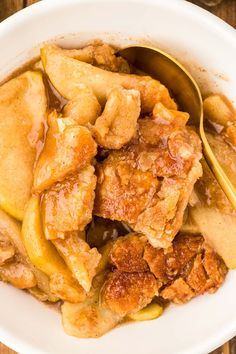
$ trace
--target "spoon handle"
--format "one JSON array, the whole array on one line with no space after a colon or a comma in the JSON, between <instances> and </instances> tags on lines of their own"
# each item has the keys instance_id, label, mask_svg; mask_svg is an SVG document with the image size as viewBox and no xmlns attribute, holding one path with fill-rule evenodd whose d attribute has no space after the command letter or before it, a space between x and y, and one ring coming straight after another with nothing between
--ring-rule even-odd
<instances>
[{"instance_id":1,"label":"spoon handle","mask_svg":"<svg viewBox=\"0 0 236 354\"><path fill-rule=\"evenodd\" d=\"M228 177L218 161L215 156L209 144L204 131L203 124L203 117L200 121L200 134L203 144L203 153L206 160L210 168L219 184L234 208L236 211L236 190L234 186Z\"/></svg>"}]
</instances>

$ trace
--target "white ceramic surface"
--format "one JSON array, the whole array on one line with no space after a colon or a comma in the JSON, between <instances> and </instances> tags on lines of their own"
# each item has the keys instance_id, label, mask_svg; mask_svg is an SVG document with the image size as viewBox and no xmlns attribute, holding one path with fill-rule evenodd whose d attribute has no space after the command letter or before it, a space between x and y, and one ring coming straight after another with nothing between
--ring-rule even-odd
<instances>
[{"instance_id":1,"label":"white ceramic surface","mask_svg":"<svg viewBox=\"0 0 236 354\"><path fill-rule=\"evenodd\" d=\"M0 24L0 80L10 71L25 60L37 54L39 44L44 41L56 37L59 44L70 46L80 46L90 39L99 38L114 44L124 45L128 43L151 43L169 51L188 67L201 86L203 92L216 91L224 92L233 101L236 96L236 31L217 18L183 0L99 0L45 0L21 11ZM63 331L59 314L25 293L5 284L0 283L0 341L23 354L134 354L204 354L220 345L236 334L236 271L229 274L224 285L216 294L201 296L183 306L170 306L162 317L157 320L120 326L99 339L79 339L67 336Z\"/></svg>"}]
</instances>

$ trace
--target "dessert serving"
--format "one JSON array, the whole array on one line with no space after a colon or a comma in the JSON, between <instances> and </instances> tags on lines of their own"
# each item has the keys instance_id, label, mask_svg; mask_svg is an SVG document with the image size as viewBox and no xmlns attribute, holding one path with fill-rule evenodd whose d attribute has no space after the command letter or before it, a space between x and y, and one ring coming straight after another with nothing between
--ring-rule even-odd
<instances>
[{"instance_id":1,"label":"dessert serving","mask_svg":"<svg viewBox=\"0 0 236 354\"><path fill-rule=\"evenodd\" d=\"M229 268L236 268L236 213L221 189L202 156L201 142L195 127L188 125L189 114L181 111L177 101L163 84L134 67L116 53L114 48L99 41L79 49L64 49L52 44L42 45L40 58L22 68L0 86L0 279L20 289L26 290L41 301L59 304L65 333L79 337L99 337L123 321L138 321L158 318L170 303L183 304L202 294L215 292L223 283ZM236 168L236 113L226 98L220 95L211 95L204 100L207 137L218 159L233 181Z\"/></svg>"}]
</instances>

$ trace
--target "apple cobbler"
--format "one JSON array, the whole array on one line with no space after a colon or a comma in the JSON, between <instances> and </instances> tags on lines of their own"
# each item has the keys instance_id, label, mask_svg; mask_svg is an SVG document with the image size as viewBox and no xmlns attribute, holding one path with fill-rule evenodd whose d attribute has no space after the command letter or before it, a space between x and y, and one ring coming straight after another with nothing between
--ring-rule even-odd
<instances>
[{"instance_id":1,"label":"apple cobbler","mask_svg":"<svg viewBox=\"0 0 236 354\"><path fill-rule=\"evenodd\" d=\"M150 76L141 75L123 58L115 55L115 51L111 46L98 42L80 49L64 49L48 44L41 48L41 58L0 87L0 279L18 288L27 290L41 301L59 302L64 329L68 334L80 337L98 337L125 320L147 320L159 317L169 303L182 304L201 294L215 292L224 282L228 269L236 267L236 215L202 157L201 142L197 133L188 124L189 114L181 111L165 86ZM220 156L230 172L235 165L236 117L229 114L230 106L220 95L208 97L204 104L209 126L209 138L219 151L219 146L229 153ZM221 118L214 106L221 106ZM222 128L217 134L216 126Z\"/></svg>"}]
</instances>

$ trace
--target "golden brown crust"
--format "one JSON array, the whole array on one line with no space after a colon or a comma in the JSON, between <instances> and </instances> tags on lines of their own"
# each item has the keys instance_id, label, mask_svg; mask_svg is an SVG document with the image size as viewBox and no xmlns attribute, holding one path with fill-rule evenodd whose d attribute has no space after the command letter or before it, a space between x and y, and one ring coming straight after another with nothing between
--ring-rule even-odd
<instances>
[{"instance_id":1,"label":"golden brown crust","mask_svg":"<svg viewBox=\"0 0 236 354\"><path fill-rule=\"evenodd\" d=\"M140 235L134 233L124 237L119 237L113 246L110 252L110 257L111 261L116 267L119 271L124 272L132 273L133 272L144 272L149 270L148 266L146 262L143 257L145 242L141 239Z\"/></svg>"},{"instance_id":2,"label":"golden brown crust","mask_svg":"<svg viewBox=\"0 0 236 354\"><path fill-rule=\"evenodd\" d=\"M84 233L74 232L65 234L65 239L57 239L53 241L53 243L62 257L75 278L77 279L81 286L88 292L91 286L92 280L96 273L97 267L100 261L101 257L99 253L96 248L90 248L89 245L79 236Z\"/></svg>"},{"instance_id":3,"label":"golden brown crust","mask_svg":"<svg viewBox=\"0 0 236 354\"><path fill-rule=\"evenodd\" d=\"M194 257L201 251L204 240L202 236L198 235L186 235L182 234L175 237L172 247L166 250L162 249L158 249L147 243L145 247L144 257L154 275L164 284L169 282L176 278L184 268L190 260Z\"/></svg>"},{"instance_id":4,"label":"golden brown crust","mask_svg":"<svg viewBox=\"0 0 236 354\"><path fill-rule=\"evenodd\" d=\"M86 293L84 290L77 281L73 278L61 273L54 273L50 278L50 289L53 295L65 301L68 301L72 303L76 303L84 301L86 298Z\"/></svg>"},{"instance_id":5,"label":"golden brown crust","mask_svg":"<svg viewBox=\"0 0 236 354\"><path fill-rule=\"evenodd\" d=\"M201 294L205 292L207 283L207 277L206 272L203 265L202 258L202 254L198 254L194 260L194 262L192 268L188 276L187 277L187 282L192 289L198 294Z\"/></svg>"},{"instance_id":6,"label":"golden brown crust","mask_svg":"<svg viewBox=\"0 0 236 354\"><path fill-rule=\"evenodd\" d=\"M94 124L97 118L101 112L101 107L96 97L91 90L85 87L84 89L79 92L74 100L70 100L63 108L63 112L62 112L64 117L68 117L74 120L78 125L85 126L89 124Z\"/></svg>"},{"instance_id":7,"label":"golden brown crust","mask_svg":"<svg viewBox=\"0 0 236 354\"><path fill-rule=\"evenodd\" d=\"M0 233L0 266L13 257L15 253L15 248L9 238L1 232Z\"/></svg>"},{"instance_id":8,"label":"golden brown crust","mask_svg":"<svg viewBox=\"0 0 236 354\"><path fill-rule=\"evenodd\" d=\"M164 299L171 301L175 303L180 304L190 301L195 295L194 291L193 291L183 278L178 278L169 286L164 289L160 294Z\"/></svg>"},{"instance_id":9,"label":"golden brown crust","mask_svg":"<svg viewBox=\"0 0 236 354\"><path fill-rule=\"evenodd\" d=\"M0 278L4 281L8 282L14 286L21 289L25 289L33 287L37 285L37 282L33 272L32 271L29 266L17 261L14 261L9 263L3 264L0 268Z\"/></svg>"},{"instance_id":10,"label":"golden brown crust","mask_svg":"<svg viewBox=\"0 0 236 354\"><path fill-rule=\"evenodd\" d=\"M41 192L49 187L56 182L61 181L69 174L73 173L89 165L92 159L96 154L97 146L91 135L90 131L85 127L77 125L73 119L67 118L58 118L56 113L52 112L49 117L49 127L44 147L36 164L34 175L34 183L33 187L35 192Z\"/></svg>"},{"instance_id":11,"label":"golden brown crust","mask_svg":"<svg viewBox=\"0 0 236 354\"><path fill-rule=\"evenodd\" d=\"M223 282L227 273L227 269L223 261L209 246L205 244L202 236L191 234L178 234L175 238L172 246L168 249L156 249L147 243L145 247L144 257L154 275L160 283L160 295L166 300L172 301L176 303L184 303L188 301L192 298L207 291L210 293L215 292Z\"/></svg>"},{"instance_id":12,"label":"golden brown crust","mask_svg":"<svg viewBox=\"0 0 236 354\"><path fill-rule=\"evenodd\" d=\"M45 235L47 239L64 238L64 232L69 232L78 230L83 231L85 227L92 219L93 202L95 195L94 191L96 184L96 177L94 174L94 167L88 166L74 175L67 177L64 181L55 183L48 191L44 192L41 201L41 211Z\"/></svg>"},{"instance_id":13,"label":"golden brown crust","mask_svg":"<svg viewBox=\"0 0 236 354\"><path fill-rule=\"evenodd\" d=\"M204 256L203 263L207 276L209 277L208 292L215 292L220 286L223 282L227 273L227 268L225 264L221 258L214 250L209 247L209 246L205 245L205 251Z\"/></svg>"},{"instance_id":14,"label":"golden brown crust","mask_svg":"<svg viewBox=\"0 0 236 354\"><path fill-rule=\"evenodd\" d=\"M186 208L196 179L201 175L201 166L198 161L192 168L186 178L164 178L162 182L160 190L143 212L139 216L136 223L132 226L135 231L144 233L147 237L150 243L155 247L161 247L166 248L170 246L173 239L182 226L184 214Z\"/></svg>"},{"instance_id":15,"label":"golden brown crust","mask_svg":"<svg viewBox=\"0 0 236 354\"><path fill-rule=\"evenodd\" d=\"M149 76L141 76L134 75L125 77L123 74L123 80L121 80L122 86L127 89L132 89L139 90L141 97L142 106L141 107L142 113L148 113L152 112L153 108L154 108L156 103L159 102L163 103L167 108L171 109L175 109L178 107L174 101L170 96L169 92L166 87L159 82L160 81L155 80Z\"/></svg>"},{"instance_id":16,"label":"golden brown crust","mask_svg":"<svg viewBox=\"0 0 236 354\"><path fill-rule=\"evenodd\" d=\"M184 112L168 109L160 102L155 104L153 110L153 114L151 117L147 117L139 121L139 133L141 138L143 142L148 144L155 145L162 143L165 143L165 141L172 132L176 130L184 128L189 118L189 114Z\"/></svg>"},{"instance_id":17,"label":"golden brown crust","mask_svg":"<svg viewBox=\"0 0 236 354\"><path fill-rule=\"evenodd\" d=\"M106 44L102 44L98 45L94 44L96 45L93 45L93 64L103 69L108 70L113 72L117 72L130 73L130 69L128 63L124 58L115 56L115 49L110 46Z\"/></svg>"},{"instance_id":18,"label":"golden brown crust","mask_svg":"<svg viewBox=\"0 0 236 354\"><path fill-rule=\"evenodd\" d=\"M195 258L191 266L191 262L184 277L180 277L176 279L173 283L167 286L162 290L160 294L164 299L178 303L184 303L188 301L192 298L207 291L207 292L212 293L216 291L220 286L223 282L227 273L227 269L224 263L218 255L212 250L207 247L206 251L203 249L201 254L198 254Z\"/></svg>"},{"instance_id":19,"label":"golden brown crust","mask_svg":"<svg viewBox=\"0 0 236 354\"><path fill-rule=\"evenodd\" d=\"M177 123L160 124L158 120L154 118L145 118L138 121L139 126L138 131L138 140L134 140L126 149L123 149L116 155L121 159L128 161L134 168L138 168L142 171L151 171L155 177L186 177L186 176L194 162L201 158L201 144L198 135L191 129L182 125L177 125Z\"/></svg>"},{"instance_id":20,"label":"golden brown crust","mask_svg":"<svg viewBox=\"0 0 236 354\"><path fill-rule=\"evenodd\" d=\"M103 147L109 149L119 149L130 141L133 136L135 135L137 127L137 121L139 117L140 113L140 96L139 91L135 90L126 90L122 88L116 88L111 91L109 95L104 109L101 116L97 118L95 125L90 128L98 144Z\"/></svg>"},{"instance_id":21,"label":"golden brown crust","mask_svg":"<svg viewBox=\"0 0 236 354\"><path fill-rule=\"evenodd\" d=\"M116 270L114 272L109 274L108 278L103 287L101 291L101 297L102 305L108 308L113 312L122 316L124 316L130 313L138 311L144 307L151 302L156 293L157 289L157 283L155 277L149 272L127 273Z\"/></svg>"},{"instance_id":22,"label":"golden brown crust","mask_svg":"<svg viewBox=\"0 0 236 354\"><path fill-rule=\"evenodd\" d=\"M181 116L174 112L162 109L160 115L152 118L140 119L138 135L125 147L115 152L111 152L106 160L99 164L97 169L98 179L95 202L94 213L102 217L127 222L136 231L145 234L151 244L155 247L168 247L182 225L184 212L194 185L196 181L202 174L202 169L199 160L201 156L201 144L196 132L184 127L187 117L183 112ZM150 141L147 134L147 127L143 128L143 124L148 126L150 133ZM171 121L165 117L169 112ZM160 132L164 135L159 136Z\"/></svg>"},{"instance_id":23,"label":"golden brown crust","mask_svg":"<svg viewBox=\"0 0 236 354\"><path fill-rule=\"evenodd\" d=\"M115 220L123 220L129 223L135 223L139 215L148 205L159 188L159 183L157 179L153 177L151 172L143 172L133 168L125 161L120 161L110 155L102 164L98 164L96 170L98 179L94 209L95 216L96 215Z\"/></svg>"}]
</instances>

